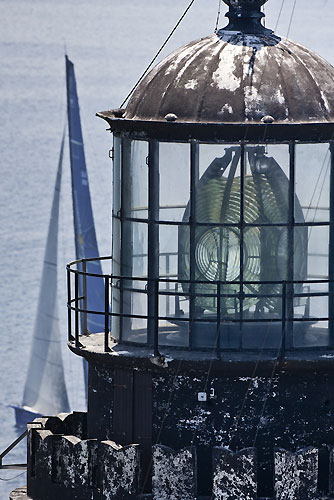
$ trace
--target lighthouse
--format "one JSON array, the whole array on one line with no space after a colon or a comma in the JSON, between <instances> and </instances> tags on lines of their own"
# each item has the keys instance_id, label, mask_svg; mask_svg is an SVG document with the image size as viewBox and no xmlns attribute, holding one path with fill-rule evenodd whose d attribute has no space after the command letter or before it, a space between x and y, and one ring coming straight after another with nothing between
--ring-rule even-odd
<instances>
[{"instance_id":1,"label":"lighthouse","mask_svg":"<svg viewBox=\"0 0 334 500\"><path fill-rule=\"evenodd\" d=\"M102 276L87 271L87 258L68 264L68 338L70 350L88 361L88 411L38 419L29 426L27 495L34 500L59 499L115 499L193 500L198 499L235 500L332 498L334 490L333 474L334 348L334 68L318 55L264 27L262 7L267 0L226 0L228 24L212 35L190 43L163 59L139 84L125 108L97 113L107 123L112 136L113 179L112 256L94 260L110 261L110 274L104 274L104 300L99 311L86 308L90 282ZM104 316L104 331L90 335L80 329L95 315Z\"/></svg>"}]
</instances>

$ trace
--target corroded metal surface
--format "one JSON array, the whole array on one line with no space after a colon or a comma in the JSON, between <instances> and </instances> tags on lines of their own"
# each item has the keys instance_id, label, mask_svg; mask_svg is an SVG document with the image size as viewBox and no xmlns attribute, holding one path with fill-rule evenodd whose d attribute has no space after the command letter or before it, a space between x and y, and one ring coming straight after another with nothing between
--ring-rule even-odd
<instances>
[{"instance_id":1,"label":"corroded metal surface","mask_svg":"<svg viewBox=\"0 0 334 500\"><path fill-rule=\"evenodd\" d=\"M165 116L172 113L178 117L178 121L214 123L259 123L267 116L274 117L274 123L295 123L328 122L334 120L334 68L318 55L298 44L274 35L251 35L221 30L216 34L191 43L174 52L157 65L141 83L128 105L124 118L128 119L165 121Z\"/></svg>"}]
</instances>

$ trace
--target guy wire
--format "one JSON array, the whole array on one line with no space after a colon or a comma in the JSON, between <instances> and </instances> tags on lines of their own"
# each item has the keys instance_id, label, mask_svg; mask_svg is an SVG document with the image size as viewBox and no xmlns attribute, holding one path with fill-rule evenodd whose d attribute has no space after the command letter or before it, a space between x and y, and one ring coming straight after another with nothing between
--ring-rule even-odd
<instances>
[{"instance_id":1,"label":"guy wire","mask_svg":"<svg viewBox=\"0 0 334 500\"><path fill-rule=\"evenodd\" d=\"M195 1L196 0L191 0L190 4L188 6L169 35L156 54L150 63L136 83L129 93L120 106L120 108L122 108L131 96L146 75L149 71L156 60L171 38L191 8Z\"/></svg>"},{"instance_id":2,"label":"guy wire","mask_svg":"<svg viewBox=\"0 0 334 500\"><path fill-rule=\"evenodd\" d=\"M218 0L218 10L216 24L214 32L217 33L220 19L221 11L222 0Z\"/></svg>"}]
</instances>

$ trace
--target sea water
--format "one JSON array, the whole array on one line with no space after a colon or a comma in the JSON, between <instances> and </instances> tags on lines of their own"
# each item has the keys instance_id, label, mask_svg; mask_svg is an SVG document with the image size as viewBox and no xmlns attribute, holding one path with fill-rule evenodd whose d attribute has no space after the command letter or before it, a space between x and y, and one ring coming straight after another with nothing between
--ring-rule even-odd
<instances>
[{"instance_id":1,"label":"sea water","mask_svg":"<svg viewBox=\"0 0 334 500\"><path fill-rule=\"evenodd\" d=\"M118 107L177 22L191 0L0 0L0 243L0 339L0 453L19 435L14 423L14 412L7 405L21 403L27 369L41 275L43 258L62 132L66 115L65 74L64 56L65 50L75 65L88 172L100 255L111 255L111 165L108 155L112 137L105 131L106 123L94 116L97 111ZM330 0L297 0L294 12L294 0L270 0L266 7L266 25L271 28L277 27L278 34L292 38L314 50L334 63L333 39L334 11ZM75 257L73 234L70 170L67 147L63 170L59 241L59 318L64 345L63 354L67 385L72 409L79 410L85 408L81 362L66 347L66 318L65 265ZM212 33L216 24L218 0L196 0L191 10L161 56L192 40ZM18 471L0 471L0 500L7 499L10 491L26 482L25 474L18 476ZM26 462L25 442L8 456L7 463ZM219 26L225 25L223 4Z\"/></svg>"}]
</instances>

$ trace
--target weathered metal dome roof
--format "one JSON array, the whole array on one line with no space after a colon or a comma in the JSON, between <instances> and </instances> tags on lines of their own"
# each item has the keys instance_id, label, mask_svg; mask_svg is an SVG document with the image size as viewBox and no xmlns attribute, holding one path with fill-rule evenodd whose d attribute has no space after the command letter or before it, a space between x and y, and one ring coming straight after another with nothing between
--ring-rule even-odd
<instances>
[{"instance_id":1,"label":"weathered metal dome roof","mask_svg":"<svg viewBox=\"0 0 334 500\"><path fill-rule=\"evenodd\" d=\"M179 121L218 123L258 123L262 121L278 123L302 123L334 121L334 68L317 54L298 44L277 36L262 26L260 21L263 16L260 9L265 0L224 0L230 7L228 26L213 35L191 43L177 50L167 57L150 72L138 87L128 104L124 118L131 119L165 121L165 117Z\"/></svg>"}]
</instances>

